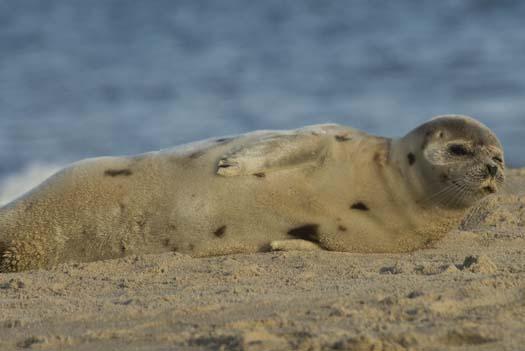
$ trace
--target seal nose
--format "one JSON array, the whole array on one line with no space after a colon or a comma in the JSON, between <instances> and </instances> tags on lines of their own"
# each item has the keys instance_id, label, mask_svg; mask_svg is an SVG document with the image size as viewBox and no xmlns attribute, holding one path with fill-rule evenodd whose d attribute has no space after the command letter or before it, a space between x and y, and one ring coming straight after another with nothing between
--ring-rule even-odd
<instances>
[{"instance_id":1,"label":"seal nose","mask_svg":"<svg viewBox=\"0 0 525 351\"><path fill-rule=\"evenodd\" d=\"M489 175L493 177L495 177L497 175L498 171L498 167L494 165L490 164L487 164L487 170Z\"/></svg>"}]
</instances>

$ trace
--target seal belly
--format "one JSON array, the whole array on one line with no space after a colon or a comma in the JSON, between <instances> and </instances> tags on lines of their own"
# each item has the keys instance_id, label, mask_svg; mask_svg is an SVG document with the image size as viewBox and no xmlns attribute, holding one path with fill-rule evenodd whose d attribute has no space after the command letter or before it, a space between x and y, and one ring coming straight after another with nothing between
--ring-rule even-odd
<instances>
[{"instance_id":1,"label":"seal belly","mask_svg":"<svg viewBox=\"0 0 525 351\"><path fill-rule=\"evenodd\" d=\"M203 162L202 167L193 168L189 171L179 169L174 179L179 185L173 198L173 206L170 216L177 224L177 238L182 242L192 244L181 251L198 256L217 255L228 253L267 251L271 241L288 238L287 232L291 226L302 221L311 212L312 202L306 199L307 195L300 195L303 191L300 186L292 186L296 184L304 183L300 172L288 171L289 183L283 184L282 179L285 174L252 175L235 178L218 177L215 173L216 169L209 167L209 163Z\"/></svg>"}]
</instances>

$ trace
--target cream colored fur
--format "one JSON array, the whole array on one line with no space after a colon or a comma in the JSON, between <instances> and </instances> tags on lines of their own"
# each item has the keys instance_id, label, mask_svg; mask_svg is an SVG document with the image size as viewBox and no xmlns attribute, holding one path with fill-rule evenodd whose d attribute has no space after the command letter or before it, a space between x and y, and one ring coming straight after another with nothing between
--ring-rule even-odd
<instances>
[{"instance_id":1,"label":"cream colored fur","mask_svg":"<svg viewBox=\"0 0 525 351\"><path fill-rule=\"evenodd\" d=\"M0 209L0 271L14 271L50 267L62 262L89 261L120 257L132 254L157 253L169 250L200 256L293 249L307 250L316 249L357 252L404 252L424 247L441 237L458 223L468 207L449 207L438 204L430 205L424 201L438 191L430 166L422 162L424 144L429 136L417 131L401 139L390 140L338 125L320 125L287 132L260 131L236 137L205 141L131 157L104 157L78 162L63 170L29 193ZM457 117L465 120L469 128L479 128L492 135L488 129L473 120ZM414 165L406 158L410 152L415 158Z\"/></svg>"}]
</instances>

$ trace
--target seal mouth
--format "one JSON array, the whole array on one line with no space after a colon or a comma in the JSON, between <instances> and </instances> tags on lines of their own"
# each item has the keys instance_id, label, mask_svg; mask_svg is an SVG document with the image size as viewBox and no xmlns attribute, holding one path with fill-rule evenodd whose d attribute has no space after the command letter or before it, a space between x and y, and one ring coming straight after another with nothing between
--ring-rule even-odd
<instances>
[{"instance_id":1,"label":"seal mouth","mask_svg":"<svg viewBox=\"0 0 525 351\"><path fill-rule=\"evenodd\" d=\"M494 186L490 185L491 186L486 186L482 188L483 191L488 194L492 194L496 193L496 188Z\"/></svg>"}]
</instances>

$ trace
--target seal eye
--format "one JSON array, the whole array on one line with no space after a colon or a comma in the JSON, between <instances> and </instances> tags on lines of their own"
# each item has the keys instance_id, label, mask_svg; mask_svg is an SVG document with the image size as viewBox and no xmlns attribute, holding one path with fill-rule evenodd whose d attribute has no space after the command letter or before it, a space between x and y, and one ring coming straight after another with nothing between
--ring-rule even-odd
<instances>
[{"instance_id":1,"label":"seal eye","mask_svg":"<svg viewBox=\"0 0 525 351\"><path fill-rule=\"evenodd\" d=\"M463 156L472 155L472 152L467 149L464 145L458 144L451 144L448 149L450 153L456 156Z\"/></svg>"}]
</instances>

